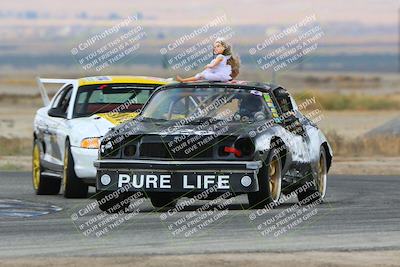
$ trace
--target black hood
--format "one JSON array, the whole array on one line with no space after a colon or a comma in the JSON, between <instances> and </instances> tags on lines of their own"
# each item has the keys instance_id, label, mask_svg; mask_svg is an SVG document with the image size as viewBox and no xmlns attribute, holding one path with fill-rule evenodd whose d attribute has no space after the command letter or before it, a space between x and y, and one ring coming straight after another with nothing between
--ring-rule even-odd
<instances>
[{"instance_id":1,"label":"black hood","mask_svg":"<svg viewBox=\"0 0 400 267\"><path fill-rule=\"evenodd\" d=\"M248 136L249 132L264 124L266 122L249 122L223 121L215 121L211 123L198 123L194 122L187 124L180 125L178 121L171 121L143 120L139 117L138 119L132 120L119 125L113 128L105 135L104 140L111 138L115 138L122 135L124 138L128 138L133 135L158 135L162 136L171 135L179 135L183 134L186 135L190 134L197 135L223 135Z\"/></svg>"}]
</instances>

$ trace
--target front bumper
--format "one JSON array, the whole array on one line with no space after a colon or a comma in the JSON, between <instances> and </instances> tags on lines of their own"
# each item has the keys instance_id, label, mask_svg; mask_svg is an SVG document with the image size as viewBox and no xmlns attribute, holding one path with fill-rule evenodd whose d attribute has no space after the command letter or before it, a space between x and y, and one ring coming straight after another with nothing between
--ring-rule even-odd
<instances>
[{"instance_id":1,"label":"front bumper","mask_svg":"<svg viewBox=\"0 0 400 267\"><path fill-rule=\"evenodd\" d=\"M173 160L169 161L161 160L129 160L107 159L109 160L96 160L93 165L97 168L97 173L96 186L98 190L105 191L114 191L124 187L129 191L164 192L200 192L208 189L212 187L219 192L224 192L228 191L240 193L245 192L254 192L259 190L257 176L258 172L262 165L262 161L177 161Z\"/></svg>"},{"instance_id":2,"label":"front bumper","mask_svg":"<svg viewBox=\"0 0 400 267\"><path fill-rule=\"evenodd\" d=\"M86 180L90 180L94 184L96 177L96 169L93 165L93 163L98 157L98 149L89 149L78 147L71 147L71 151L74 161L75 172L78 177Z\"/></svg>"}]
</instances>

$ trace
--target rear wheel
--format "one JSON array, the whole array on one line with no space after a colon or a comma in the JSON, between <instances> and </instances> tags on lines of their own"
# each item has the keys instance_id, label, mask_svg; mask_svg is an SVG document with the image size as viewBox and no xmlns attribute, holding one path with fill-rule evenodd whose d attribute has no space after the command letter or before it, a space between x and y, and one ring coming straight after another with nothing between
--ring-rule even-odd
<instances>
[{"instance_id":1,"label":"rear wheel","mask_svg":"<svg viewBox=\"0 0 400 267\"><path fill-rule=\"evenodd\" d=\"M86 198L88 193L88 185L86 184L80 179L77 176L74 169L74 163L71 151L69 142L67 140L64 153L63 176L63 185L64 197L69 198Z\"/></svg>"},{"instance_id":2,"label":"rear wheel","mask_svg":"<svg viewBox=\"0 0 400 267\"><path fill-rule=\"evenodd\" d=\"M298 199L301 204L307 204L318 200L321 201L324 199L326 193L327 183L327 160L325 148L322 145L320 149L320 154L317 169L317 173L313 180L313 185L304 191L298 193Z\"/></svg>"},{"instance_id":3,"label":"rear wheel","mask_svg":"<svg viewBox=\"0 0 400 267\"><path fill-rule=\"evenodd\" d=\"M281 193L281 183L282 169L281 160L278 154L275 149L271 149L268 157L267 162L264 163L257 176L259 187L259 192L249 193L248 196L250 208L263 208L267 205L273 203L277 203L280 197Z\"/></svg>"},{"instance_id":4,"label":"rear wheel","mask_svg":"<svg viewBox=\"0 0 400 267\"><path fill-rule=\"evenodd\" d=\"M58 194L60 190L61 180L53 177L48 177L43 174L43 169L41 163L41 156L40 143L35 139L33 144L32 159L32 181L34 190L37 195L53 195Z\"/></svg>"}]
</instances>

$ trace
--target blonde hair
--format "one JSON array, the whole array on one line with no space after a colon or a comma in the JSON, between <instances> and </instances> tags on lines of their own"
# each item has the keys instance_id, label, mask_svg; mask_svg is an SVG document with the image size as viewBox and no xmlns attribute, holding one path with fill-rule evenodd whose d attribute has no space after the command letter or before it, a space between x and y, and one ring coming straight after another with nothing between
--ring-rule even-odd
<instances>
[{"instance_id":1,"label":"blonde hair","mask_svg":"<svg viewBox=\"0 0 400 267\"><path fill-rule=\"evenodd\" d=\"M232 53L232 48L230 44L229 44L225 41L221 39L217 39L214 43L218 43L221 44L224 48L224 50L222 54L225 56L229 56L231 57L227 60L227 64L228 64L231 66L232 70L231 75L232 79L234 79L239 75L240 61L239 57L238 57Z\"/></svg>"}]
</instances>

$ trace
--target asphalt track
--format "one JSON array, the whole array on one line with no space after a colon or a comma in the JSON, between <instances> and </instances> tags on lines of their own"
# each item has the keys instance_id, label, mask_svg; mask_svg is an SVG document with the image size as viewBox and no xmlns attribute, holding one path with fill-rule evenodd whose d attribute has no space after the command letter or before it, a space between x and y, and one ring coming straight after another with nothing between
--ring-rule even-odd
<instances>
[{"instance_id":1,"label":"asphalt track","mask_svg":"<svg viewBox=\"0 0 400 267\"><path fill-rule=\"evenodd\" d=\"M327 197L325 202L316 206L296 208L294 198L272 210L262 214L261 210L247 210L247 198L242 196L234 198L226 211L216 211L213 206L196 214L195 210L208 202L200 200L193 206L172 215L155 211L148 200L137 200L135 208L141 211L121 215L113 221L111 215L103 216L96 207L87 214L83 214L94 200L88 199L64 199L61 195L53 196L37 196L32 192L30 173L14 172L0 172L0 257L39 256L89 256L208 253L231 252L256 252L329 251L375 250L398 250L400 246L400 218L399 199L400 177L390 176L329 176ZM197 218L193 226L179 232L182 226ZM278 226L266 234L265 225L271 229L273 225ZM191 235L187 233L195 228L199 231ZM74 217L80 210L82 215ZM196 215L189 219L190 214ZM182 223L184 218L188 219Z\"/></svg>"}]
</instances>

